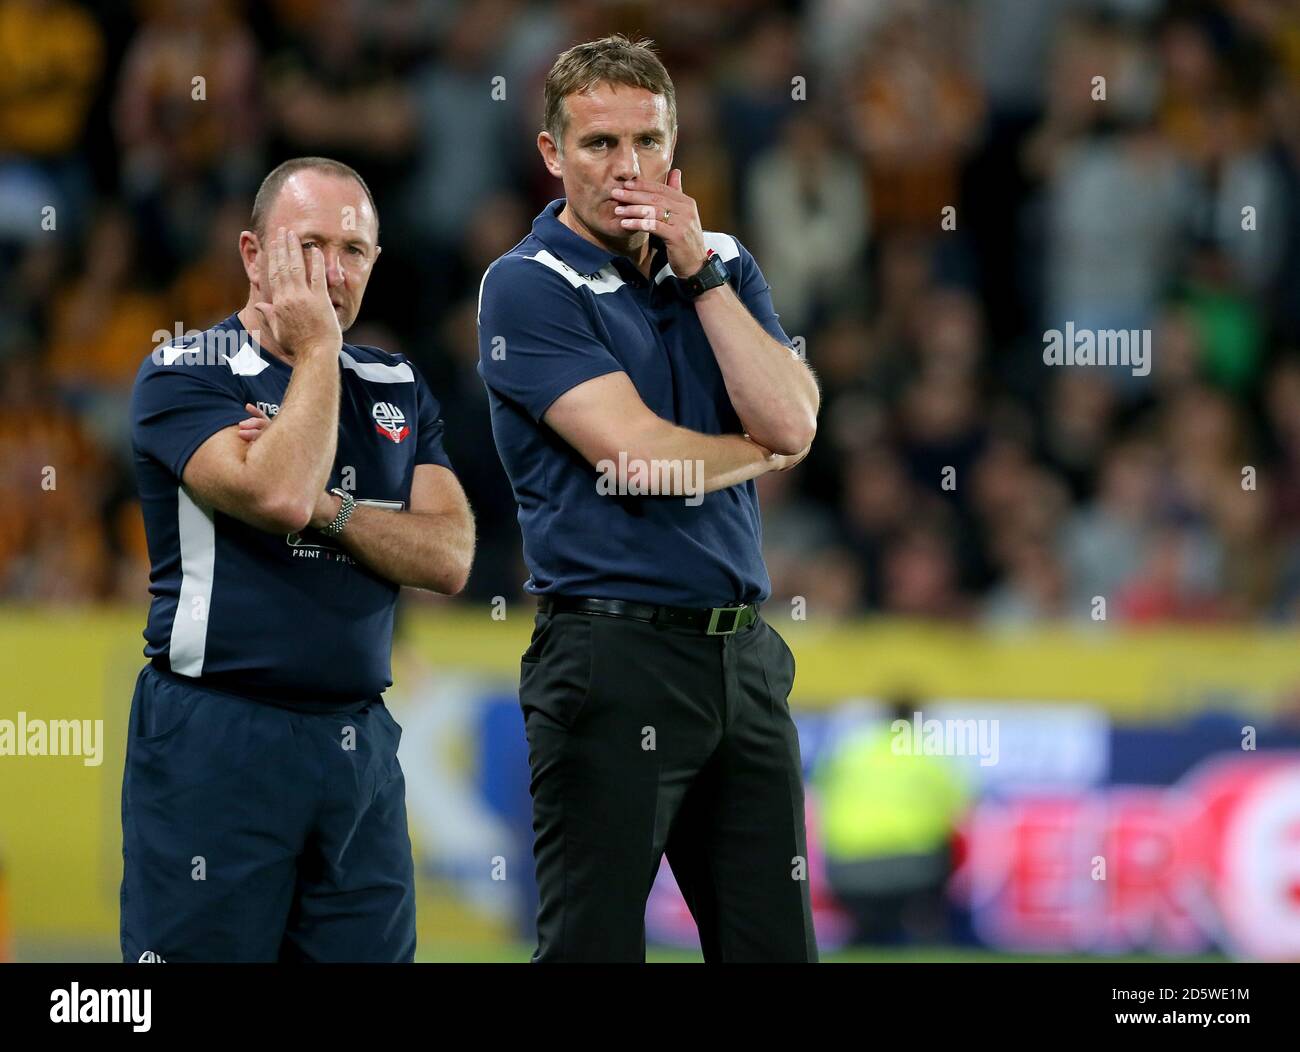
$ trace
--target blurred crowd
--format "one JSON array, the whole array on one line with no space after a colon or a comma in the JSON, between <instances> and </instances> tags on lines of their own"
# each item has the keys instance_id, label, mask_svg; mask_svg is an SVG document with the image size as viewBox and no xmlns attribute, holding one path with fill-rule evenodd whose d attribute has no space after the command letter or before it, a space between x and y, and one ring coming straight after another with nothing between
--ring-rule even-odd
<instances>
[{"instance_id":1,"label":"blurred crowd","mask_svg":"<svg viewBox=\"0 0 1300 1052\"><path fill-rule=\"evenodd\" d=\"M494 450L477 362L476 293L485 266L523 237L540 208L563 192L536 155L544 77L561 49L615 31L652 37L676 84L680 129L676 162L708 228L736 233L763 266L783 324L819 375L825 394L818 441L801 468L759 480L774 604L800 599L809 618L886 614L1003 625L1095 619L1101 596L1108 621L1287 622L1300 618L1300 96L1300 4L1292 0L701 0L695 3L491 0L137 0L0 0L0 597L12 601L145 600L148 566L130 462L127 403L135 369L166 333L203 328L243 305L247 292L236 246L262 175L286 157L322 153L356 166L375 192L384 251L350 340L411 356L444 405L448 448L477 514L481 547L466 598L519 597L525 576L512 498ZM1044 332L1075 328L1151 330L1151 370L1044 364Z\"/></svg>"}]
</instances>

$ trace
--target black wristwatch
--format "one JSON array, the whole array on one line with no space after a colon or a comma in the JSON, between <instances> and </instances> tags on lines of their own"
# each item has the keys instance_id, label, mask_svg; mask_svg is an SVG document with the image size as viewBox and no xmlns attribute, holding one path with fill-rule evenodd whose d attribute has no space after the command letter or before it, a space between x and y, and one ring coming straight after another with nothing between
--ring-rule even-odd
<instances>
[{"instance_id":1,"label":"black wristwatch","mask_svg":"<svg viewBox=\"0 0 1300 1052\"><path fill-rule=\"evenodd\" d=\"M705 264L697 273L683 280L682 284L688 296L693 299L707 291L727 283L729 279L729 271L719 255L714 250L709 249Z\"/></svg>"}]
</instances>

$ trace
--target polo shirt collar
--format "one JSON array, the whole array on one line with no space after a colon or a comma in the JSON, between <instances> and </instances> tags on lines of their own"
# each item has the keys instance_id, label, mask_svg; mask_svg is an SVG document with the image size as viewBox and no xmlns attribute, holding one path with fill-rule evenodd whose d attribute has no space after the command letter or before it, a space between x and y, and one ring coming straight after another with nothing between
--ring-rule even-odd
<instances>
[{"instance_id":1,"label":"polo shirt collar","mask_svg":"<svg viewBox=\"0 0 1300 1052\"><path fill-rule=\"evenodd\" d=\"M532 226L532 233L547 246L552 253L580 274L593 274L612 262L620 272L621 277L638 279L643 283L647 281L628 257L611 252L579 235L559 220L558 216L566 204L566 199L561 198L550 202L536 218ZM652 255L651 280L667 262L666 249L661 239L651 233Z\"/></svg>"}]
</instances>

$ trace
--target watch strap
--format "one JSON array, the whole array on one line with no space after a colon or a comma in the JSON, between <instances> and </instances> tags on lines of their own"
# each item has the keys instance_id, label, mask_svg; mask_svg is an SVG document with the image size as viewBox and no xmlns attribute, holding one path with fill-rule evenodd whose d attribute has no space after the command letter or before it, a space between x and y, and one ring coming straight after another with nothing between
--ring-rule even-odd
<instances>
[{"instance_id":1,"label":"watch strap","mask_svg":"<svg viewBox=\"0 0 1300 1052\"><path fill-rule=\"evenodd\" d=\"M706 262L697 273L683 280L682 284L689 297L693 299L707 291L727 283L730 276L729 270L721 258L713 249L709 249L706 258Z\"/></svg>"},{"instance_id":2,"label":"watch strap","mask_svg":"<svg viewBox=\"0 0 1300 1052\"><path fill-rule=\"evenodd\" d=\"M346 491L340 488L332 488L329 493L341 497L341 506L335 517L329 524L322 528L321 533L331 537L338 536L344 529L356 505L355 499Z\"/></svg>"}]
</instances>

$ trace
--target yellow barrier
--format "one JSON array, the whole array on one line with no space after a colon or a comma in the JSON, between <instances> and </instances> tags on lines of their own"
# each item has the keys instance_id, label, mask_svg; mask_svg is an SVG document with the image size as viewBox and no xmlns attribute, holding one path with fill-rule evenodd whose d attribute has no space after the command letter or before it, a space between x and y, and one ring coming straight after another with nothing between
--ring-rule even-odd
<instances>
[{"instance_id":1,"label":"yellow barrier","mask_svg":"<svg viewBox=\"0 0 1300 1052\"><path fill-rule=\"evenodd\" d=\"M832 704L848 696L877 695L905 688L924 696L1090 701L1125 719L1162 719L1203 708L1208 694L1220 693L1247 698L1258 712L1275 711L1288 693L1300 691L1300 632L1295 629L1047 629L1015 634L990 634L959 628L891 621L823 625L815 621L774 621L798 659L796 701L809 706ZM100 692L127 679L127 692L141 663L143 610L64 611L0 609L0 652L8 676L9 708L15 700ZM531 613L515 612L502 621L493 620L488 608L413 611L407 639L432 664L514 681L532 626Z\"/></svg>"},{"instance_id":2,"label":"yellow barrier","mask_svg":"<svg viewBox=\"0 0 1300 1052\"><path fill-rule=\"evenodd\" d=\"M0 862L0 963L8 963L14 961L8 890L7 875L2 862Z\"/></svg>"},{"instance_id":3,"label":"yellow barrier","mask_svg":"<svg viewBox=\"0 0 1300 1052\"><path fill-rule=\"evenodd\" d=\"M1259 714L1276 711L1289 695L1300 693L1300 631L1245 629L1046 629L1016 634L991 634L960 628L884 620L830 625L772 619L797 657L795 701L803 707L829 706L853 696L878 696L906 689L920 697L985 698L1004 700L1092 702L1122 720L1162 720L1205 708L1207 696L1223 695ZM532 624L531 616L492 623L487 612L423 616L410 624L410 638L424 658L437 665L495 673L514 682Z\"/></svg>"}]
</instances>

